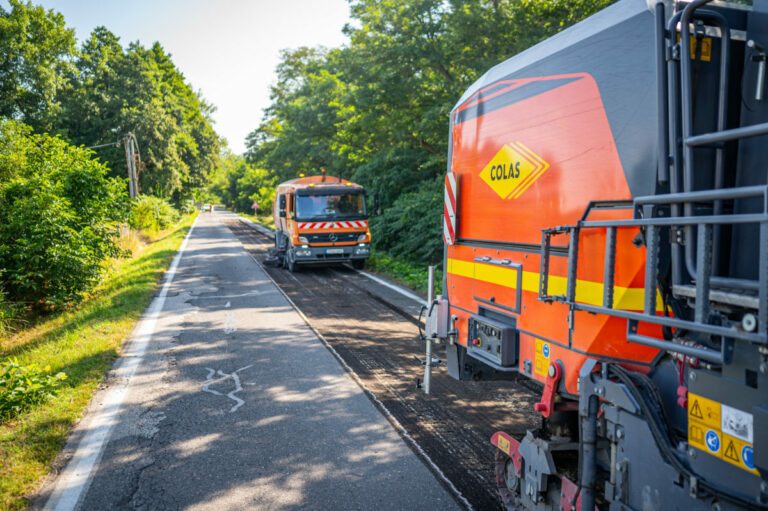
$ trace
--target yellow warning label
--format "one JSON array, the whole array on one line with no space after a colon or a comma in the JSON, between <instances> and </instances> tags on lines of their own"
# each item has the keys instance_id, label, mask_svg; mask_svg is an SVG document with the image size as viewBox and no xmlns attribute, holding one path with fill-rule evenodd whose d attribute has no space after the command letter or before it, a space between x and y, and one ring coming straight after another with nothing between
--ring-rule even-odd
<instances>
[{"instance_id":1,"label":"yellow warning label","mask_svg":"<svg viewBox=\"0 0 768 511\"><path fill-rule=\"evenodd\" d=\"M718 402L689 392L688 397L688 441L690 445L750 472L759 475L755 468L753 459L754 449L752 444L739 438L723 432L723 430L730 431L727 427L723 426L722 413L723 405ZM752 419L749 413L736 411ZM725 405L726 410L731 408Z\"/></svg>"},{"instance_id":2,"label":"yellow warning label","mask_svg":"<svg viewBox=\"0 0 768 511\"><path fill-rule=\"evenodd\" d=\"M498 442L498 448L504 452L505 453L509 454L510 452L510 442L503 436L499 434L497 444Z\"/></svg>"},{"instance_id":3,"label":"yellow warning label","mask_svg":"<svg viewBox=\"0 0 768 511\"><path fill-rule=\"evenodd\" d=\"M723 434L723 447L721 457L726 461L759 476L759 472L754 468L753 453L753 446L742 440L727 434Z\"/></svg>"},{"instance_id":4,"label":"yellow warning label","mask_svg":"<svg viewBox=\"0 0 768 511\"><path fill-rule=\"evenodd\" d=\"M690 393L688 395L688 412L689 420L695 420L711 428L721 430L721 403Z\"/></svg>"},{"instance_id":5,"label":"yellow warning label","mask_svg":"<svg viewBox=\"0 0 768 511\"><path fill-rule=\"evenodd\" d=\"M705 444L705 436L706 430L704 425L689 420L688 427L688 440L689 444L698 448L702 450L706 451L708 450Z\"/></svg>"},{"instance_id":6,"label":"yellow warning label","mask_svg":"<svg viewBox=\"0 0 768 511\"><path fill-rule=\"evenodd\" d=\"M537 179L550 167L547 163L520 142L513 142L503 146L485 167L479 175L500 197L513 199L517 198Z\"/></svg>"},{"instance_id":7,"label":"yellow warning label","mask_svg":"<svg viewBox=\"0 0 768 511\"><path fill-rule=\"evenodd\" d=\"M711 61L712 45L712 38L706 37L701 38L702 43L701 48L701 61L709 62ZM696 61L696 53L698 44L695 36L691 35L690 38L690 58ZM678 43L680 40L680 34L678 34L677 37Z\"/></svg>"},{"instance_id":8,"label":"yellow warning label","mask_svg":"<svg viewBox=\"0 0 768 511\"><path fill-rule=\"evenodd\" d=\"M701 48L701 60L707 62L711 61L712 43L712 39L706 37L701 39L702 43ZM694 36L690 36L691 41L690 46L690 53L691 59L696 59L697 41Z\"/></svg>"},{"instance_id":9,"label":"yellow warning label","mask_svg":"<svg viewBox=\"0 0 768 511\"><path fill-rule=\"evenodd\" d=\"M549 361L551 348L550 343L536 338L535 347L535 372L541 376L547 377L548 373Z\"/></svg>"}]
</instances>

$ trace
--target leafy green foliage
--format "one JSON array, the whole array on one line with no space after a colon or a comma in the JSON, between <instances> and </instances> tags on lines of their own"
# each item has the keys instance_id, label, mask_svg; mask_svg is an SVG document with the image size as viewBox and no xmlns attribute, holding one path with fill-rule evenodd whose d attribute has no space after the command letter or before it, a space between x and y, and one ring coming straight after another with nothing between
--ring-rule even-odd
<instances>
[{"instance_id":1,"label":"leafy green foliage","mask_svg":"<svg viewBox=\"0 0 768 511\"><path fill-rule=\"evenodd\" d=\"M428 268L421 264L410 262L401 258L393 257L383 252L374 250L366 263L368 268L402 283L414 290L427 294L428 280ZM441 293L442 285L442 270L436 267L435 274L435 294Z\"/></svg>"},{"instance_id":2,"label":"leafy green foliage","mask_svg":"<svg viewBox=\"0 0 768 511\"><path fill-rule=\"evenodd\" d=\"M250 214L255 211L251 208L254 201L258 202L260 214L269 214L272 209L277 181L276 177L269 171L255 167L247 162L245 158L226 151L221 157L221 166L214 175L208 189L209 197L212 201L227 205L236 211Z\"/></svg>"},{"instance_id":3,"label":"leafy green foliage","mask_svg":"<svg viewBox=\"0 0 768 511\"><path fill-rule=\"evenodd\" d=\"M20 0L10 0L11 11L6 11L0 5L0 117L20 119L41 131L50 130L59 111L57 95L62 88L66 78L72 74L71 58L74 53L75 39L74 30L66 28L62 15Z\"/></svg>"},{"instance_id":4,"label":"leafy green foliage","mask_svg":"<svg viewBox=\"0 0 768 511\"><path fill-rule=\"evenodd\" d=\"M382 214L371 219L371 229L374 234L372 239L375 249L386 251L395 256L414 262L437 264L442 258L442 233L441 216L443 212L442 193L443 181L438 179L422 183L418 191L405 193L398 197L392 205L384 210Z\"/></svg>"},{"instance_id":5,"label":"leafy green foliage","mask_svg":"<svg viewBox=\"0 0 768 511\"><path fill-rule=\"evenodd\" d=\"M117 223L125 218L127 211L127 200L124 181L107 177L107 168L92 158L92 151L71 146L61 139L43 135L32 135L12 121L0 121L0 151L11 147L21 153L13 155L0 154L0 162L14 159L24 164L16 168L11 178L0 183L0 267L4 270L1 278L10 299L39 306L57 307L77 300L101 278L103 261L121 255L116 242L118 236Z\"/></svg>"},{"instance_id":6,"label":"leafy green foliage","mask_svg":"<svg viewBox=\"0 0 768 511\"><path fill-rule=\"evenodd\" d=\"M131 227L137 230L142 230L152 232L156 232L165 229L169 227L180 219L179 213L167 200L152 196L146 195L142 195L133 201L131 210L130 221Z\"/></svg>"},{"instance_id":7,"label":"leafy green foliage","mask_svg":"<svg viewBox=\"0 0 768 511\"><path fill-rule=\"evenodd\" d=\"M8 301L0 284L0 336L4 336L9 334L14 330L15 326L18 322L22 312L21 307L17 304Z\"/></svg>"},{"instance_id":8,"label":"leafy green foliage","mask_svg":"<svg viewBox=\"0 0 768 511\"><path fill-rule=\"evenodd\" d=\"M135 42L124 49L116 36L104 27L97 27L83 46L75 63L77 75L68 81L61 95L62 111L57 128L75 143L87 145L107 143L117 140L129 131L135 133L140 145L143 166L139 170L139 187L141 192L174 199L178 203L202 189L218 162L219 140L212 128L211 114L215 110L185 80L161 45L156 42L148 49ZM120 176L124 173L124 152L122 148L102 148L100 153Z\"/></svg>"},{"instance_id":9,"label":"leafy green foliage","mask_svg":"<svg viewBox=\"0 0 768 511\"><path fill-rule=\"evenodd\" d=\"M64 372L60 372L55 375L49 375L50 367L40 368L35 364L24 366L19 364L18 359L14 357L6 360L0 367L0 420L7 420L17 415L26 409L50 397L55 396L60 385L67 377Z\"/></svg>"},{"instance_id":10,"label":"leafy green foliage","mask_svg":"<svg viewBox=\"0 0 768 511\"><path fill-rule=\"evenodd\" d=\"M62 14L19 0L10 0L10 11L0 8L0 117L22 120L38 132L58 133L76 145L92 146L116 142L129 132L134 133L139 141L143 164L139 174L140 191L172 199L179 203L200 193L218 162L219 138L212 128L211 114L215 110L184 78L159 42L147 48L136 42L123 49L118 38L104 27L97 27L79 50L75 48L74 31L66 27ZM99 148L99 154L116 177L125 175L125 153L122 147Z\"/></svg>"}]
</instances>

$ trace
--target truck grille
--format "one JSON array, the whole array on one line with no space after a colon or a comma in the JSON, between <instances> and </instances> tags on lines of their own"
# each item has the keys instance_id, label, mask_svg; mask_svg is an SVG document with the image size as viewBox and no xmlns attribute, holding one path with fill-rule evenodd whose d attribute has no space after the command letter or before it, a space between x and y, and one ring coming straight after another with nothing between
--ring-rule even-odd
<instances>
[{"instance_id":1,"label":"truck grille","mask_svg":"<svg viewBox=\"0 0 768 511\"><path fill-rule=\"evenodd\" d=\"M299 234L307 239L311 243L324 243L347 242L354 242L364 232L347 232L343 233L327 233L305 234Z\"/></svg>"}]
</instances>

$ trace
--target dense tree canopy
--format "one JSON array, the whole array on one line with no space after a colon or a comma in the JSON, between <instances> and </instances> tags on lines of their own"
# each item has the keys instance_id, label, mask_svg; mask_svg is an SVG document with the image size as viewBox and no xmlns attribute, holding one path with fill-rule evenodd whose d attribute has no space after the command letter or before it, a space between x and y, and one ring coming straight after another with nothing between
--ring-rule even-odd
<instances>
[{"instance_id":1,"label":"dense tree canopy","mask_svg":"<svg viewBox=\"0 0 768 511\"><path fill-rule=\"evenodd\" d=\"M136 42L124 48L117 37L105 27L97 27L79 49L75 48L74 32L66 26L62 15L18 0L11 0L9 12L0 7L0 117L22 120L37 132L57 133L75 145L93 146L117 141L131 131L139 141L143 166L139 170L139 185L142 192L180 200L194 195L206 185L209 177L218 164L219 140L212 127L211 115L215 109L190 86L159 42L147 48ZM115 176L125 176L125 157L123 148L106 148L99 149L99 154Z\"/></svg>"},{"instance_id":2,"label":"dense tree canopy","mask_svg":"<svg viewBox=\"0 0 768 511\"><path fill-rule=\"evenodd\" d=\"M350 43L339 49L303 48L283 52L269 106L260 125L249 135L247 159L253 166L267 168L280 182L302 173L315 173L322 167L363 184L379 195L385 214L374 220L374 240L378 247L425 262L440 259L441 177L446 168L448 118L450 109L468 85L492 66L610 4L614 0L351 0L352 21L345 29ZM423 240L436 240L425 248Z\"/></svg>"}]
</instances>

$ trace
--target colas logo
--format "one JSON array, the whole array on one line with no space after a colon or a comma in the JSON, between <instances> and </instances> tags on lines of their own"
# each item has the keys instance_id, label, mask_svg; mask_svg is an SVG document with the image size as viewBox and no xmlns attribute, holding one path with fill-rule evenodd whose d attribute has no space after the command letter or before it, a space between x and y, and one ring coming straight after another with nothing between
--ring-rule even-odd
<instances>
[{"instance_id":1,"label":"colas logo","mask_svg":"<svg viewBox=\"0 0 768 511\"><path fill-rule=\"evenodd\" d=\"M503 199L516 199L537 179L549 168L549 164L543 160L520 142L513 142L503 146L481 172L479 176Z\"/></svg>"}]
</instances>

